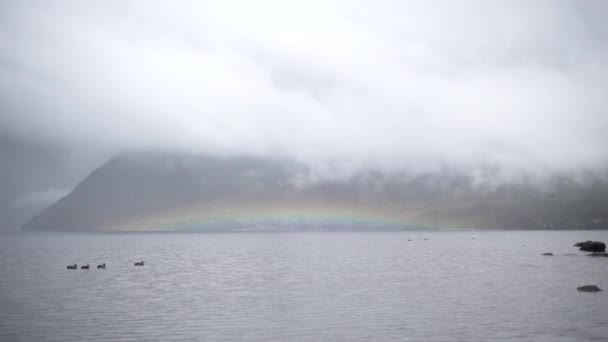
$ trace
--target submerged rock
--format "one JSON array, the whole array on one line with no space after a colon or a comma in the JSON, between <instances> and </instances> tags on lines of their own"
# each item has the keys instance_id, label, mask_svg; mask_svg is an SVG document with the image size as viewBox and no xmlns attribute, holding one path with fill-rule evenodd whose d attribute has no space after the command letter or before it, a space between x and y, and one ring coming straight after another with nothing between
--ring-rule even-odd
<instances>
[{"instance_id":1,"label":"submerged rock","mask_svg":"<svg viewBox=\"0 0 608 342\"><path fill-rule=\"evenodd\" d=\"M577 290L581 292L597 292L602 291L598 286L594 285L587 285L578 287L577 286Z\"/></svg>"},{"instance_id":2,"label":"submerged rock","mask_svg":"<svg viewBox=\"0 0 608 342\"><path fill-rule=\"evenodd\" d=\"M605 252L606 246L607 245L603 242L595 241L588 241L584 242L580 242L575 244L574 246L579 247L580 247L579 250L589 252Z\"/></svg>"},{"instance_id":3,"label":"submerged rock","mask_svg":"<svg viewBox=\"0 0 608 342\"><path fill-rule=\"evenodd\" d=\"M552 256L555 254L548 252L547 253L543 253L540 255L547 256Z\"/></svg>"}]
</instances>

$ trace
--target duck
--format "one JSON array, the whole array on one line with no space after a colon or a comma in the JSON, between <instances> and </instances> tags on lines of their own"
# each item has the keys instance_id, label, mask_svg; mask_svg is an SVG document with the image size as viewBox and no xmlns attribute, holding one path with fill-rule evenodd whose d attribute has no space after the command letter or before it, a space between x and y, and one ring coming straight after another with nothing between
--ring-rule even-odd
<instances>
[{"instance_id":1,"label":"duck","mask_svg":"<svg viewBox=\"0 0 608 342\"><path fill-rule=\"evenodd\" d=\"M73 265L68 265L67 268L69 270L73 270L77 269L78 266L75 264Z\"/></svg>"},{"instance_id":2,"label":"duck","mask_svg":"<svg viewBox=\"0 0 608 342\"><path fill-rule=\"evenodd\" d=\"M104 263L96 266L98 267L96 268L100 269L104 269L106 268L106 264Z\"/></svg>"},{"instance_id":3,"label":"duck","mask_svg":"<svg viewBox=\"0 0 608 342\"><path fill-rule=\"evenodd\" d=\"M134 265L137 266L144 266L144 261L140 261L142 262L135 262Z\"/></svg>"},{"instance_id":4,"label":"duck","mask_svg":"<svg viewBox=\"0 0 608 342\"><path fill-rule=\"evenodd\" d=\"M88 264L86 265L81 266L81 269L86 269L87 271L90 267Z\"/></svg>"}]
</instances>

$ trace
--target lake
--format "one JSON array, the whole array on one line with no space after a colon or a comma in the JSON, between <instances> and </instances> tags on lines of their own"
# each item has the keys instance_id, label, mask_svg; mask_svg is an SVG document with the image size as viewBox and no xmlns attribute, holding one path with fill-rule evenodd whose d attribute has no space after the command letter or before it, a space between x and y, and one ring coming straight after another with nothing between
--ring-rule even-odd
<instances>
[{"instance_id":1,"label":"lake","mask_svg":"<svg viewBox=\"0 0 608 342\"><path fill-rule=\"evenodd\" d=\"M17 233L0 235L0 341L412 341L608 341L608 258L587 257L571 244L588 239L608 242L608 231L510 231L416 232L161 233ZM594 283L605 291L596 293L577 292L576 287ZM91 270L67 270L66 265L73 264L91 264ZM106 263L107 270L95 269L98 263ZM132 263L144 260L146 266L136 267ZM555 257L540 256L545 252L553 252Z\"/></svg>"}]
</instances>

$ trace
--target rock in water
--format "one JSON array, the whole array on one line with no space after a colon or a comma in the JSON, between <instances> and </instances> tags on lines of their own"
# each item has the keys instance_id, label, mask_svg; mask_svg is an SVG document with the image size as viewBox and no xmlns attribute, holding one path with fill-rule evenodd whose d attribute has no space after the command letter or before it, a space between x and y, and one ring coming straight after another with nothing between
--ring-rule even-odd
<instances>
[{"instance_id":1,"label":"rock in water","mask_svg":"<svg viewBox=\"0 0 608 342\"><path fill-rule=\"evenodd\" d=\"M584 242L578 242L573 245L575 247L581 247L585 244L593 242L590 240L588 240Z\"/></svg>"},{"instance_id":2,"label":"rock in water","mask_svg":"<svg viewBox=\"0 0 608 342\"><path fill-rule=\"evenodd\" d=\"M579 250L589 252L605 252L606 246L606 244L602 242L596 241L588 241L584 242L575 244L575 246L580 247Z\"/></svg>"},{"instance_id":3,"label":"rock in water","mask_svg":"<svg viewBox=\"0 0 608 342\"><path fill-rule=\"evenodd\" d=\"M554 254L549 252L548 253L544 253L540 255L547 256L553 256Z\"/></svg>"},{"instance_id":4,"label":"rock in water","mask_svg":"<svg viewBox=\"0 0 608 342\"><path fill-rule=\"evenodd\" d=\"M586 286L581 286L577 288L578 291L583 292L598 292L602 291L598 286L594 285L584 285Z\"/></svg>"}]
</instances>

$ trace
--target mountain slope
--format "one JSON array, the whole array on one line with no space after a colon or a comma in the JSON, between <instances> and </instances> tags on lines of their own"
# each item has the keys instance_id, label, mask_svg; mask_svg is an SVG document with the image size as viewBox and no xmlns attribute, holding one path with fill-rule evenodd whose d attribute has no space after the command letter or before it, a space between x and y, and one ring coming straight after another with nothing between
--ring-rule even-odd
<instances>
[{"instance_id":1,"label":"mountain slope","mask_svg":"<svg viewBox=\"0 0 608 342\"><path fill-rule=\"evenodd\" d=\"M552 186L543 190L523 184L510 184L489 190L473 187L467 177L455 174L430 175L414 177L403 175L386 176L374 171L362 172L340 180L311 182L301 182L310 177L310 170L293 162L239 157L227 158L160 153L132 153L113 158L86 178L69 194L26 223L23 228L29 230L107 231L114 230L156 230L305 229L369 229L448 228L502 229L603 229L608 227L608 188L602 181L584 185L565 180L555 180Z\"/></svg>"}]
</instances>

